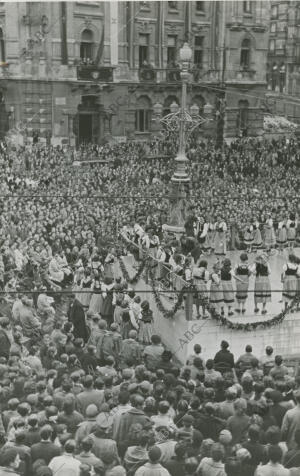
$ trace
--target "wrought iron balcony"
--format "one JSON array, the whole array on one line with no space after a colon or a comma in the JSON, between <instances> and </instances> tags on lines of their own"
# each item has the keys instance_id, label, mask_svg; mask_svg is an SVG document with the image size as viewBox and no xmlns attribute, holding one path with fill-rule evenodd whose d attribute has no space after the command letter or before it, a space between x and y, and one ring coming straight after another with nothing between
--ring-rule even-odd
<instances>
[{"instance_id":1,"label":"wrought iron balcony","mask_svg":"<svg viewBox=\"0 0 300 476\"><path fill-rule=\"evenodd\" d=\"M77 66L77 79L86 81L109 82L113 82L113 68L104 66L86 65L80 64L82 65Z\"/></svg>"}]
</instances>

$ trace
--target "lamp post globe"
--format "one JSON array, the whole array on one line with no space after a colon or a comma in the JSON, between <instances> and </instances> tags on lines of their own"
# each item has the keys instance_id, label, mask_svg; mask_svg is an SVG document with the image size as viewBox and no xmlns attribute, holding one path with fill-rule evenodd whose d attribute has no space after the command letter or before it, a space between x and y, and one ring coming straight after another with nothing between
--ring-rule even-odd
<instances>
[{"instance_id":1,"label":"lamp post globe","mask_svg":"<svg viewBox=\"0 0 300 476\"><path fill-rule=\"evenodd\" d=\"M211 115L213 111L213 106L209 103L208 103L204 105L203 112L206 115Z\"/></svg>"},{"instance_id":2,"label":"lamp post globe","mask_svg":"<svg viewBox=\"0 0 300 476\"><path fill-rule=\"evenodd\" d=\"M199 115L199 106L197 104L193 104L190 108L190 113L192 117L195 117Z\"/></svg>"},{"instance_id":3,"label":"lamp post globe","mask_svg":"<svg viewBox=\"0 0 300 476\"><path fill-rule=\"evenodd\" d=\"M179 54L180 60L183 62L188 62L191 60L192 56L192 50L188 44L189 43L184 43L184 44L181 49L180 47Z\"/></svg>"},{"instance_id":4,"label":"lamp post globe","mask_svg":"<svg viewBox=\"0 0 300 476\"><path fill-rule=\"evenodd\" d=\"M156 117L160 117L161 116L163 111L163 107L162 104L158 103L157 103L155 104L154 104L153 108L153 112Z\"/></svg>"},{"instance_id":5,"label":"lamp post globe","mask_svg":"<svg viewBox=\"0 0 300 476\"><path fill-rule=\"evenodd\" d=\"M179 105L174 101L170 106L170 112L173 114L177 113L179 110Z\"/></svg>"}]
</instances>

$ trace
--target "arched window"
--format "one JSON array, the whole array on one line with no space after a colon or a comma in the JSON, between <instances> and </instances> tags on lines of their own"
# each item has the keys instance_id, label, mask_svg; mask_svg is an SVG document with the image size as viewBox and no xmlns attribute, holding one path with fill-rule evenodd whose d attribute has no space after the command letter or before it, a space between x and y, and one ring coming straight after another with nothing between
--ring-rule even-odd
<instances>
[{"instance_id":1,"label":"arched window","mask_svg":"<svg viewBox=\"0 0 300 476\"><path fill-rule=\"evenodd\" d=\"M3 31L1 27L0 30L0 62L2 63L6 62L5 48L5 44L3 35Z\"/></svg>"},{"instance_id":2,"label":"arched window","mask_svg":"<svg viewBox=\"0 0 300 476\"><path fill-rule=\"evenodd\" d=\"M152 106L151 101L148 97L149 96L141 96L137 101L136 105L135 118L135 130L138 132L148 132L150 128L151 116L151 110Z\"/></svg>"},{"instance_id":3,"label":"arched window","mask_svg":"<svg viewBox=\"0 0 300 476\"><path fill-rule=\"evenodd\" d=\"M81 35L80 52L80 57L83 63L86 64L91 64L93 59L93 32L88 29L83 30L83 31Z\"/></svg>"},{"instance_id":4,"label":"arched window","mask_svg":"<svg viewBox=\"0 0 300 476\"><path fill-rule=\"evenodd\" d=\"M247 134L248 124L249 116L248 118L249 108L249 102L246 100L240 100L238 104L239 111L238 112L238 118L237 116L238 122L238 129L241 135L246 136Z\"/></svg>"},{"instance_id":5,"label":"arched window","mask_svg":"<svg viewBox=\"0 0 300 476\"><path fill-rule=\"evenodd\" d=\"M244 39L242 42L241 47L241 51L240 64L243 69L249 69L250 65L250 57L251 47L251 43L250 39Z\"/></svg>"}]
</instances>

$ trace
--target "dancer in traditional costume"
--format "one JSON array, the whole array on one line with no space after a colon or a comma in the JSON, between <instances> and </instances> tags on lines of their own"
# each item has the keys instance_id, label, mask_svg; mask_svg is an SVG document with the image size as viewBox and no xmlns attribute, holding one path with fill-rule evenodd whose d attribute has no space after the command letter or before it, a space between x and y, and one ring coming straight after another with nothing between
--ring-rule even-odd
<instances>
[{"instance_id":1,"label":"dancer in traditional costume","mask_svg":"<svg viewBox=\"0 0 300 476\"><path fill-rule=\"evenodd\" d=\"M141 311L139 323L140 327L139 326L138 338L139 342L145 345L150 345L151 343L151 338L154 333L154 326L153 328L154 321L153 316L153 312L150 308L150 303L146 300L144 300L141 304Z\"/></svg>"},{"instance_id":2,"label":"dancer in traditional costume","mask_svg":"<svg viewBox=\"0 0 300 476\"><path fill-rule=\"evenodd\" d=\"M297 263L297 259L294 254L290 254L287 263L283 267L282 279L283 285L283 301L285 304L285 310L289 303L297 297L298 283L298 279L300 276L300 269Z\"/></svg>"},{"instance_id":3,"label":"dancer in traditional costume","mask_svg":"<svg viewBox=\"0 0 300 476\"><path fill-rule=\"evenodd\" d=\"M254 232L253 225L250 224L246 226L244 233L244 242L247 248L247 252L250 253L251 253L254 240Z\"/></svg>"},{"instance_id":4,"label":"dancer in traditional costume","mask_svg":"<svg viewBox=\"0 0 300 476\"><path fill-rule=\"evenodd\" d=\"M254 220L253 225L253 242L252 247L254 251L256 251L262 247L262 237L260 229L260 223L256 220Z\"/></svg>"},{"instance_id":5,"label":"dancer in traditional costume","mask_svg":"<svg viewBox=\"0 0 300 476\"><path fill-rule=\"evenodd\" d=\"M208 297L207 284L209 280L209 273L207 270L207 261L201 259L193 268L192 274L194 286L196 291L195 300L196 309L197 313L197 317L198 319L202 317L207 319L206 309L208 301ZM200 306L202 309L202 315L201 317L200 310Z\"/></svg>"},{"instance_id":6,"label":"dancer in traditional costume","mask_svg":"<svg viewBox=\"0 0 300 476\"><path fill-rule=\"evenodd\" d=\"M283 218L281 215L280 220L278 223L277 238L278 252L282 254L285 247L287 244L287 229L286 222Z\"/></svg>"},{"instance_id":7,"label":"dancer in traditional costume","mask_svg":"<svg viewBox=\"0 0 300 476\"><path fill-rule=\"evenodd\" d=\"M228 316L232 316L234 314L231 309L234 302L234 292L232 283L233 273L231 266L231 262L229 259L225 259L222 264L220 273L221 283L223 294L223 300L228 309ZM222 306L221 311L221 315L225 315L224 306Z\"/></svg>"},{"instance_id":8,"label":"dancer in traditional costume","mask_svg":"<svg viewBox=\"0 0 300 476\"><path fill-rule=\"evenodd\" d=\"M92 278L90 269L86 269L84 275L83 280L82 278L80 286L81 288L81 292L80 301L82 305L85 309L88 309L90 302L91 298L91 294Z\"/></svg>"},{"instance_id":9,"label":"dancer in traditional costume","mask_svg":"<svg viewBox=\"0 0 300 476\"><path fill-rule=\"evenodd\" d=\"M227 226L224 220L222 220L220 216L217 223L216 224L216 230L214 242L214 251L216 256L225 256L226 254L227 249L226 238Z\"/></svg>"},{"instance_id":10,"label":"dancer in traditional costume","mask_svg":"<svg viewBox=\"0 0 300 476\"><path fill-rule=\"evenodd\" d=\"M196 225L195 235L199 244L202 249L205 249L205 244L208 230L209 224L208 222L207 224L202 216L199 216Z\"/></svg>"},{"instance_id":11,"label":"dancer in traditional costume","mask_svg":"<svg viewBox=\"0 0 300 476\"><path fill-rule=\"evenodd\" d=\"M220 265L221 264L217 263L213 265L213 270L210 276L211 283L210 288L210 302L213 313L220 314L224 302L222 285L221 280Z\"/></svg>"},{"instance_id":12,"label":"dancer in traditional costume","mask_svg":"<svg viewBox=\"0 0 300 476\"><path fill-rule=\"evenodd\" d=\"M288 220L287 221L287 235L288 245L291 250L294 248L295 244L296 237L297 221L294 213L291 213Z\"/></svg>"},{"instance_id":13,"label":"dancer in traditional costume","mask_svg":"<svg viewBox=\"0 0 300 476\"><path fill-rule=\"evenodd\" d=\"M246 310L245 307L246 301L248 297L249 282L249 278L251 273L248 261L248 257L247 253L242 253L240 256L240 262L235 266L234 273L238 279L236 285L236 299L239 307L236 310L236 312L240 312L244 314Z\"/></svg>"},{"instance_id":14,"label":"dancer in traditional costume","mask_svg":"<svg viewBox=\"0 0 300 476\"><path fill-rule=\"evenodd\" d=\"M297 286L296 303L296 311L298 312L300 308L300 277L298 274L297 276ZM296 265L297 263L298 269L300 269L300 258L297 256L294 257Z\"/></svg>"},{"instance_id":15,"label":"dancer in traditional costume","mask_svg":"<svg viewBox=\"0 0 300 476\"><path fill-rule=\"evenodd\" d=\"M216 227L211 218L209 221L208 219L207 233L205 238L204 247L205 253L206 251L209 255L214 249L214 245L215 233Z\"/></svg>"},{"instance_id":16,"label":"dancer in traditional costume","mask_svg":"<svg viewBox=\"0 0 300 476\"><path fill-rule=\"evenodd\" d=\"M262 315L267 313L266 307L266 303L271 302L271 288L269 276L271 272L270 267L268 263L268 257L264 252L256 257L255 262L252 268L251 267L251 271L255 276L255 286L254 295L255 307L254 311L255 313L259 312L258 304L262 303Z\"/></svg>"},{"instance_id":17,"label":"dancer in traditional costume","mask_svg":"<svg viewBox=\"0 0 300 476\"><path fill-rule=\"evenodd\" d=\"M270 214L269 214L264 225L264 242L267 253L271 252L271 248L275 248L276 242L276 237L274 228L273 224L273 220Z\"/></svg>"},{"instance_id":18,"label":"dancer in traditional costume","mask_svg":"<svg viewBox=\"0 0 300 476\"><path fill-rule=\"evenodd\" d=\"M113 311L114 303L113 305L114 291L115 284L110 278L106 277L105 276L104 281L101 285L102 297L102 301L100 307L100 314L107 322L109 326L112 323L113 319Z\"/></svg>"},{"instance_id":19,"label":"dancer in traditional costume","mask_svg":"<svg viewBox=\"0 0 300 476\"><path fill-rule=\"evenodd\" d=\"M101 309L102 299L101 283L99 277L96 276L95 275L91 285L91 289L92 293L91 298L89 305L89 311L94 314L99 314Z\"/></svg>"},{"instance_id":20,"label":"dancer in traditional costume","mask_svg":"<svg viewBox=\"0 0 300 476\"><path fill-rule=\"evenodd\" d=\"M104 261L104 269L103 274L105 278L114 279L114 270L115 256L115 252L114 248L111 248L108 253Z\"/></svg>"}]
</instances>

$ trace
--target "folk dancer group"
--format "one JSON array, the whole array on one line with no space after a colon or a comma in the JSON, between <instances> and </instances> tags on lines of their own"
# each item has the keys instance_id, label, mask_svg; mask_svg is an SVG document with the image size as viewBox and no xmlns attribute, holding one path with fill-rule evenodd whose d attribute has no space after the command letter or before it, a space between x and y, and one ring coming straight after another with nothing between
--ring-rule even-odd
<instances>
[{"instance_id":1,"label":"folk dancer group","mask_svg":"<svg viewBox=\"0 0 300 476\"><path fill-rule=\"evenodd\" d=\"M174 277L173 284L178 284L178 276L193 285L195 290L195 297L194 302L198 318L208 318L207 310L209 302L211 311L217 314L224 315L226 310L229 317L234 314L233 308L236 299L237 304L235 312L245 314L249 288L250 277L255 277L254 294L254 313L259 313L261 304L261 314L267 314L267 303L271 302L271 294L269 254L258 249L262 242L262 236L259 223L255 221L246 238L252 247L256 246L258 253L253 264L249 263L248 254L245 252L241 253L239 263L233 266L230 260L225 257L227 249L226 244L227 224L219 217L217 223L205 222L201 219L197 221L194 231L201 248L209 253L213 250L218 258L223 257L223 262L219 259L213 266L211 271L208 271L208 264L202 251L199 256L193 256L193 252L186 257L179 253L175 248L160 241L157 235L150 230L146 232L136 225L135 230L141 245L160 263L167 266L158 267L157 274L158 279L162 278L163 273L168 267ZM282 299L286 308L293 299L300 297L300 259L292 252L295 242L297 222L291 213L289 220L278 223L277 234L277 242L282 244L289 243L289 254L287 262L284 266L282 272L283 295ZM264 241L268 251L276 241L276 239L272 218L268 217L264 234ZM233 281L237 283L234 291Z\"/></svg>"},{"instance_id":2,"label":"folk dancer group","mask_svg":"<svg viewBox=\"0 0 300 476\"><path fill-rule=\"evenodd\" d=\"M273 249L277 248L279 253L283 252L284 248L288 247L291 252L296 245L296 237L298 226L298 221L294 213L290 213L288 219L282 214L276 222L273 218L271 214L267 214L266 218L259 221L255 216L246 224L242 230L242 239L247 253L255 252L263 248L269 254ZM229 230L225 221L220 216L215 222L210 216L206 220L201 216L189 220L194 223L192 227L187 222L186 227L187 234L194 237L201 247L203 252L209 254L213 253L217 256L225 256L229 239Z\"/></svg>"},{"instance_id":3,"label":"folk dancer group","mask_svg":"<svg viewBox=\"0 0 300 476\"><path fill-rule=\"evenodd\" d=\"M263 315L267 313L267 303L271 301L271 291L270 276L271 272L267 253L262 253L257 255L253 264L249 264L247 252L241 253L239 262L233 267L231 261L226 257L222 263L218 262L213 265L211 273L207 268L207 261L202 258L195 265L192 271L193 281L196 291L196 298L197 318L207 318L207 306L209 301L211 311L216 314L224 316L226 310L229 317L234 314L233 307L236 298L237 306L235 312L245 314L246 310L246 302L248 298L250 276L255 278L254 290L254 313L259 313L261 304L261 312ZM282 295L285 309L292 300L297 299L299 304L300 290L300 259L293 254L289 254L288 261L283 267L282 276L283 291ZM236 291L234 291L233 280L236 280ZM200 307L202 311L201 316Z\"/></svg>"},{"instance_id":4,"label":"folk dancer group","mask_svg":"<svg viewBox=\"0 0 300 476\"><path fill-rule=\"evenodd\" d=\"M296 242L296 236L298 225L298 221L294 213L291 212L288 219L281 215L276 223L269 213L264 223L260 224L256 218L250 223L246 225L244 232L244 242L247 248L247 252L257 251L258 249L265 248L266 253L270 253L272 249L277 248L279 254L283 253L284 248L288 247L290 252L293 250Z\"/></svg>"}]
</instances>

